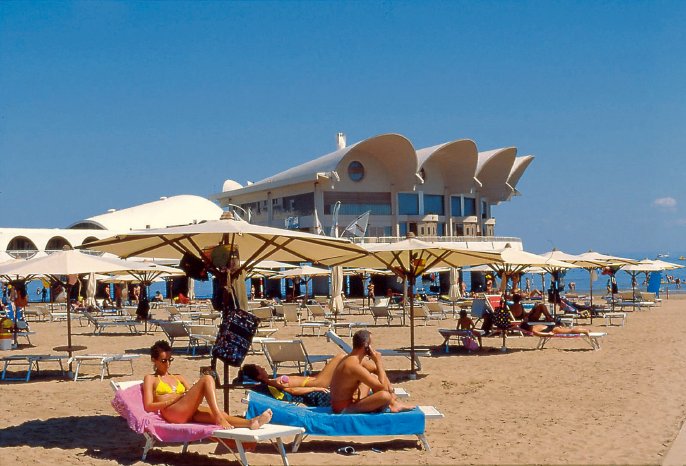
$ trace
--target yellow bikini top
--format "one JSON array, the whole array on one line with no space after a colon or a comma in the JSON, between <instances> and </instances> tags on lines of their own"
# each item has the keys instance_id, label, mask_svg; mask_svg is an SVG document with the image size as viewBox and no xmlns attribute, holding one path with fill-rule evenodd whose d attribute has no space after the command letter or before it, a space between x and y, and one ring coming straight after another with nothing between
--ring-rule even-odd
<instances>
[{"instance_id":1,"label":"yellow bikini top","mask_svg":"<svg viewBox=\"0 0 686 466\"><path fill-rule=\"evenodd\" d=\"M186 389L182 382L175 376L171 375L177 380L177 384L173 387L167 383L158 375L159 381L155 389L155 393L157 396L174 393L180 394L185 393Z\"/></svg>"}]
</instances>

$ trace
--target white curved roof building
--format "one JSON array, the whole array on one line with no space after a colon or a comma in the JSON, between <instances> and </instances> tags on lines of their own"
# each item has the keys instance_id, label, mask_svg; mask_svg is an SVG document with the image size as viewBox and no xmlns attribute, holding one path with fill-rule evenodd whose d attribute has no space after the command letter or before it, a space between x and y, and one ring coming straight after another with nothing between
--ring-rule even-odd
<instances>
[{"instance_id":1,"label":"white curved roof building","mask_svg":"<svg viewBox=\"0 0 686 466\"><path fill-rule=\"evenodd\" d=\"M81 220L64 229L10 228L0 228L0 250L16 257L30 257L38 251L51 251L60 250L65 246L75 247L96 239L100 239L130 230L157 228L195 223L207 220L215 220L220 218L223 210L213 202L200 196L186 195L164 197L155 201L119 210L112 209L106 213Z\"/></svg>"},{"instance_id":2,"label":"white curved roof building","mask_svg":"<svg viewBox=\"0 0 686 466\"><path fill-rule=\"evenodd\" d=\"M479 152L475 142L467 139L456 140L417 150L406 137L398 134L382 134L347 146L339 140L339 149L246 186L231 180L226 181L222 192L211 196L225 207L237 206L250 213L252 223L314 231L316 226L315 213L326 230L334 223L335 205L340 202L338 225L344 227L366 211L371 211L367 236L404 236L410 232L427 237L494 237L495 220L490 213L492 206L511 199L517 192L515 187L532 160L532 156L518 157L516 148L512 147Z\"/></svg>"}]
</instances>

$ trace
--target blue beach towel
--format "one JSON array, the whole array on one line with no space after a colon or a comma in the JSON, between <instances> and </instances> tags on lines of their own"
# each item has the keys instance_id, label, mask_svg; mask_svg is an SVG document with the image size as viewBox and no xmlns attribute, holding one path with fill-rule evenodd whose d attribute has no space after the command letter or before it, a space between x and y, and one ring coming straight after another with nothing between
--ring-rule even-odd
<instances>
[{"instance_id":1,"label":"blue beach towel","mask_svg":"<svg viewBox=\"0 0 686 466\"><path fill-rule=\"evenodd\" d=\"M252 391L246 417L250 419L258 415L268 408L274 413L271 422L282 425L303 427L308 434L327 436L410 435L424 434L425 429L425 416L418 408L409 411L398 413L348 414L333 414L330 407L303 407L280 401Z\"/></svg>"}]
</instances>

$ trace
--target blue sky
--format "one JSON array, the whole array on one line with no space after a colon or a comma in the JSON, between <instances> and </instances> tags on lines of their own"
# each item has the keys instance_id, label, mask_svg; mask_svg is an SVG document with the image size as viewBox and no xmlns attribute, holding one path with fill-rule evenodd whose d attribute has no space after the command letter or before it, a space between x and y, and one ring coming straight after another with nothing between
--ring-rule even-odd
<instances>
[{"instance_id":1,"label":"blue sky","mask_svg":"<svg viewBox=\"0 0 686 466\"><path fill-rule=\"evenodd\" d=\"M590 248L613 253L684 253L683 239L686 235L686 130L686 1L443 2L0 2L0 114L1 226L63 227L78 219L178 193L206 195L219 191L227 177L242 182L259 179L333 150L335 132L345 132L349 143L387 132L405 134L417 148L461 138L474 139L481 150L516 145L520 154L537 156L518 186L523 195L495 208L497 234L523 237L526 249L540 253L554 246L575 253Z\"/></svg>"}]
</instances>

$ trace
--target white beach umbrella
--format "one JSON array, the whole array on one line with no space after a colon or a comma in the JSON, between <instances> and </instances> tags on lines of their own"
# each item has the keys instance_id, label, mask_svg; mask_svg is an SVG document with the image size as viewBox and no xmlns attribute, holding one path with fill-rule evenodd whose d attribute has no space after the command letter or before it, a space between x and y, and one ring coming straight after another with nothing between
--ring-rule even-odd
<instances>
[{"instance_id":1,"label":"white beach umbrella","mask_svg":"<svg viewBox=\"0 0 686 466\"><path fill-rule=\"evenodd\" d=\"M134 231L89 243L83 247L114 253L122 258L134 256L180 258L187 254L203 260L212 274L216 277L223 292L222 301L225 312L229 309L231 297L229 288L234 282L234 288L242 286L237 282L244 282L243 272L248 272L260 262L266 260L274 260L288 262L314 262L343 255L355 257L368 254L362 248L345 239L326 237L298 231L259 226L236 220L225 219L169 228ZM218 246L227 248L241 260L236 265L216 266L205 254ZM224 369L224 406L228 409L228 386L229 378L228 367Z\"/></svg>"},{"instance_id":2,"label":"white beach umbrella","mask_svg":"<svg viewBox=\"0 0 686 466\"><path fill-rule=\"evenodd\" d=\"M650 259L644 259L635 264L625 265L620 268L620 270L624 271L631 276L632 290L632 296L634 303L634 309L636 304L636 296L635 292L636 284L636 278L640 273L644 273L648 274L652 272L659 272L665 270L663 266Z\"/></svg>"},{"instance_id":3,"label":"white beach umbrella","mask_svg":"<svg viewBox=\"0 0 686 466\"><path fill-rule=\"evenodd\" d=\"M71 286L68 282L61 281L63 276L84 274L94 272L105 273L126 270L131 267L131 263L123 260L101 257L74 250L65 250L56 252L44 257L13 263L0 264L0 275L20 276L26 279L41 276L46 276L59 283L67 290L67 298L70 294ZM73 349L72 345L71 322L71 305L67 300L67 323L68 343L66 350L71 358Z\"/></svg>"},{"instance_id":4,"label":"white beach umbrella","mask_svg":"<svg viewBox=\"0 0 686 466\"><path fill-rule=\"evenodd\" d=\"M335 258L321 261L330 265L337 265L386 268L407 281L410 292L410 347L411 377L416 377L415 359L414 322L414 309L413 289L417 276L434 267L459 267L500 261L500 255L495 252L476 251L457 247L443 243L435 243L425 242L408 235L407 239L392 243L363 243L363 247L371 254L364 256L352 256Z\"/></svg>"},{"instance_id":5,"label":"white beach umbrella","mask_svg":"<svg viewBox=\"0 0 686 466\"><path fill-rule=\"evenodd\" d=\"M301 277L305 281L306 289L306 301L309 297L309 284L311 277L318 276L328 276L332 272L327 268L316 267L305 265L283 271L270 278L290 278Z\"/></svg>"},{"instance_id":6,"label":"white beach umbrella","mask_svg":"<svg viewBox=\"0 0 686 466\"><path fill-rule=\"evenodd\" d=\"M601 263L603 267L608 267L612 274L611 279L614 285L615 275L616 271L622 266L636 264L638 261L631 259L622 257L603 254L595 251L590 250L578 255L579 259ZM612 297L611 301L613 311L614 309L614 302L615 286L611 286L611 293ZM590 302L592 308L593 302L592 288L591 291L591 300ZM588 270L592 272L593 268Z\"/></svg>"},{"instance_id":7,"label":"white beach umbrella","mask_svg":"<svg viewBox=\"0 0 686 466\"><path fill-rule=\"evenodd\" d=\"M686 267L686 266L661 260L660 259L659 259L652 260L653 263L661 267L661 270L674 270Z\"/></svg>"}]
</instances>

